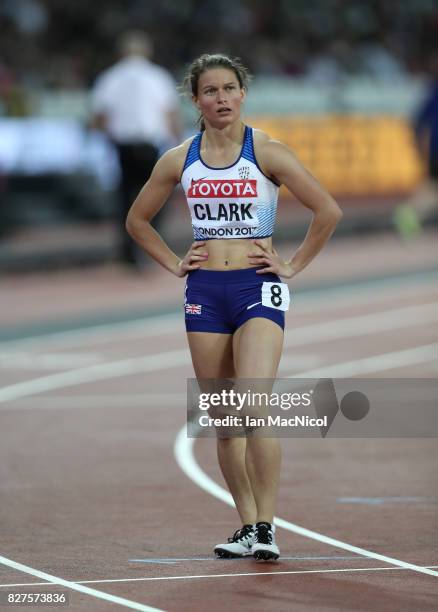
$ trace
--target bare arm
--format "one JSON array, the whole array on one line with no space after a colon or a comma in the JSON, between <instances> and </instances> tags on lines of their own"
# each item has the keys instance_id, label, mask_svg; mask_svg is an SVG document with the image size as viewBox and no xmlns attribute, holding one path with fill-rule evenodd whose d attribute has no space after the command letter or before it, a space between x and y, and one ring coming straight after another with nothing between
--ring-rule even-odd
<instances>
[{"instance_id":1,"label":"bare arm","mask_svg":"<svg viewBox=\"0 0 438 612\"><path fill-rule=\"evenodd\" d=\"M172 192L179 179L186 148L183 144L165 153L156 164L150 177L135 200L128 214L126 222L126 229L133 239L154 259L169 271L180 277L185 275L188 270L195 269L201 266L192 262L203 261L205 257L201 250L205 243L197 243L191 246L190 250L182 260L172 251L152 226L150 222L155 215L162 207Z\"/></svg>"},{"instance_id":2,"label":"bare arm","mask_svg":"<svg viewBox=\"0 0 438 612\"><path fill-rule=\"evenodd\" d=\"M278 274L290 278L306 267L320 251L333 233L342 216L342 212L338 205L330 195L302 165L291 150L285 145L277 141L268 139L260 143L260 154L257 150L259 161L265 173L287 187L303 205L312 211L313 217L304 241L289 260L280 264L281 260L274 250L275 265ZM269 268L273 258L269 262L253 259L253 263L263 263L269 265L262 272L275 271ZM256 244L266 250L257 240Z\"/></svg>"}]
</instances>

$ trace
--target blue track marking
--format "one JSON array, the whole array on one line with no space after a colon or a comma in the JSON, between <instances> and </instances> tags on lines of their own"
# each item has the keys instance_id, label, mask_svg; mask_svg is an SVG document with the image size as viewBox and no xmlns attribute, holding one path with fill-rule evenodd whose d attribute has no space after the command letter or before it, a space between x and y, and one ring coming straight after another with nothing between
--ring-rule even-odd
<instances>
[{"instance_id":1,"label":"blue track marking","mask_svg":"<svg viewBox=\"0 0 438 612\"><path fill-rule=\"evenodd\" d=\"M393 503L438 503L438 497L425 497L403 496L393 496L391 497L341 497L336 500L338 503L371 505L379 505Z\"/></svg>"}]
</instances>

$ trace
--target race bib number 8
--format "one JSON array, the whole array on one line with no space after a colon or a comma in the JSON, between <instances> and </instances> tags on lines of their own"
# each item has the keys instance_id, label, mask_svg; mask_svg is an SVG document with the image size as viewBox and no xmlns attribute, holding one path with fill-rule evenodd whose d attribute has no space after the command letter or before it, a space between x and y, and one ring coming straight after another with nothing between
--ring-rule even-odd
<instances>
[{"instance_id":1,"label":"race bib number 8","mask_svg":"<svg viewBox=\"0 0 438 612\"><path fill-rule=\"evenodd\" d=\"M279 282L278 283L272 282L263 282L262 289L262 305L279 310L285 311L289 310L290 298L289 288L287 284Z\"/></svg>"}]
</instances>

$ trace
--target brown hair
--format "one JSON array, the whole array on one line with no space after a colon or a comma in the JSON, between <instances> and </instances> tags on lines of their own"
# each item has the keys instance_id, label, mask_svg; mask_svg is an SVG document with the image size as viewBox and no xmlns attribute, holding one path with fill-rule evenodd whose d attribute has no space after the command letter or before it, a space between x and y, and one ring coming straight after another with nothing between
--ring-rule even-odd
<instances>
[{"instance_id":1,"label":"brown hair","mask_svg":"<svg viewBox=\"0 0 438 612\"><path fill-rule=\"evenodd\" d=\"M192 62L184 78L182 85L182 90L188 94L194 96L198 96L198 85L200 76L209 69L220 68L224 68L234 72L239 83L241 89L247 90L251 76L247 68L241 62L240 58L234 57L229 57L223 54L203 54ZM197 119L200 124L201 130L205 129L202 115Z\"/></svg>"}]
</instances>

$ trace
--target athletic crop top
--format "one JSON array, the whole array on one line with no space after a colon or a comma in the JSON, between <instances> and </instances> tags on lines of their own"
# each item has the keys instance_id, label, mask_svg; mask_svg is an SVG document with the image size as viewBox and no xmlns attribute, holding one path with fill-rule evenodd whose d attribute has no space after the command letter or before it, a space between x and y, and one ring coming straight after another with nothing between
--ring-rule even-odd
<instances>
[{"instance_id":1,"label":"athletic crop top","mask_svg":"<svg viewBox=\"0 0 438 612\"><path fill-rule=\"evenodd\" d=\"M247 238L263 238L272 236L275 220L279 187L261 171L254 154L253 129L245 125L243 145L238 160L233 164L223 168L213 168L201 160L200 149L202 132L198 133L190 144L186 158L181 179L181 183L184 190L191 215L195 240Z\"/></svg>"}]
</instances>

